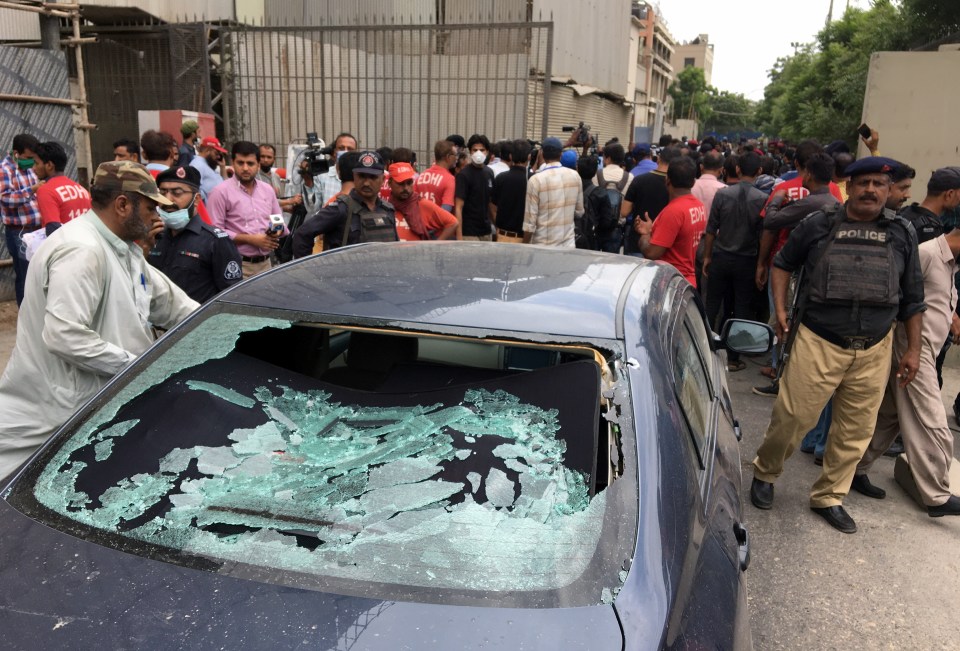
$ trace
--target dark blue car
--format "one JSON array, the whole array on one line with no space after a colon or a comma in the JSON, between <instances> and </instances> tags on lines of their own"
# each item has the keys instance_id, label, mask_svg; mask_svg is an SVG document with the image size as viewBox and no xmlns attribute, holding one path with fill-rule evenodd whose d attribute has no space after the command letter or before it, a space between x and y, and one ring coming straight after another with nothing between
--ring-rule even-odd
<instances>
[{"instance_id":1,"label":"dark blue car","mask_svg":"<svg viewBox=\"0 0 960 651\"><path fill-rule=\"evenodd\" d=\"M723 347L747 353L770 349L769 327L732 321L721 338L711 334L695 291L672 267L621 256L517 245L399 244L354 246L285 265L226 291L161 340L77 413L11 480L0 502L0 636L4 648L591 649L747 649L751 647L744 577L750 550L741 515L738 434L725 379Z\"/></svg>"}]
</instances>

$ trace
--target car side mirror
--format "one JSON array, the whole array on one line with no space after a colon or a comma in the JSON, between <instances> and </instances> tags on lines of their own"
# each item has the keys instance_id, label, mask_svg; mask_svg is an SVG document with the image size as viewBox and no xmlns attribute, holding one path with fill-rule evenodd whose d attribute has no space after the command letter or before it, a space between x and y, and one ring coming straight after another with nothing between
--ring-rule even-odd
<instances>
[{"instance_id":1,"label":"car side mirror","mask_svg":"<svg viewBox=\"0 0 960 651\"><path fill-rule=\"evenodd\" d=\"M753 321L738 319L730 319L724 325L719 341L720 347L730 351L742 354L762 354L770 351L773 346L774 338L774 332L769 325Z\"/></svg>"}]
</instances>

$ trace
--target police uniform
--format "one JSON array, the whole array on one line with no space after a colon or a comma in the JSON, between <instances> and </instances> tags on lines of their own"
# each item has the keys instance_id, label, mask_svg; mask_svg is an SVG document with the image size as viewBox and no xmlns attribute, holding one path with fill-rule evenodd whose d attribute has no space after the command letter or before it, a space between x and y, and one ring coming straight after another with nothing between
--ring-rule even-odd
<instances>
[{"instance_id":1,"label":"police uniform","mask_svg":"<svg viewBox=\"0 0 960 651\"><path fill-rule=\"evenodd\" d=\"M394 207L377 196L372 211L354 188L347 196L340 195L334 203L323 208L304 221L293 234L293 254L295 258L303 257L312 253L313 243L317 235L324 235L324 250L352 244L367 242L390 242L398 240ZM365 151L360 154L354 172L373 174L382 174L384 169L382 160L376 152Z\"/></svg>"},{"instance_id":2,"label":"police uniform","mask_svg":"<svg viewBox=\"0 0 960 651\"><path fill-rule=\"evenodd\" d=\"M242 269L241 256L227 233L204 223L195 213L185 228L175 233L168 228L161 232L147 258L149 263L164 273L193 299L201 303L205 302L226 288L242 280Z\"/></svg>"},{"instance_id":3,"label":"police uniform","mask_svg":"<svg viewBox=\"0 0 960 651\"><path fill-rule=\"evenodd\" d=\"M796 227L774 261L775 266L790 273L803 267L808 286L806 305L801 322L796 330L792 353L784 372L767 431L754 461L754 482L773 483L782 471L785 460L792 454L805 434L815 425L825 404L833 393L833 415L821 474L811 490L810 505L830 521L824 511L841 505L853 479L855 469L870 441L891 366L892 323L896 320L904 321L925 310L923 285L914 230L905 219L884 210L876 220L866 222L849 219L844 205L832 210L813 213ZM888 171L874 157L855 162L850 168L851 177Z\"/></svg>"}]
</instances>

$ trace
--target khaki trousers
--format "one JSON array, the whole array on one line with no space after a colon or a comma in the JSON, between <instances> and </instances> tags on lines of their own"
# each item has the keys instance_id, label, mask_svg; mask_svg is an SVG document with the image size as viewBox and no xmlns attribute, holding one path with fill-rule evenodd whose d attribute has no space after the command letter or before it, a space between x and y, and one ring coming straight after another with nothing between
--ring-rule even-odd
<instances>
[{"instance_id":1,"label":"khaki trousers","mask_svg":"<svg viewBox=\"0 0 960 651\"><path fill-rule=\"evenodd\" d=\"M917 488L926 507L941 505L950 498L949 471L953 456L954 438L949 427L936 372L936 357L940 351L934 351L929 342L924 341L921 350L919 368L913 381L904 388L899 387L895 376L900 357L906 350L905 327L898 326L894 342L894 353L891 371L871 442L856 470L857 474L866 474L875 462L891 445L898 433L902 433L905 450Z\"/></svg>"},{"instance_id":2,"label":"khaki trousers","mask_svg":"<svg viewBox=\"0 0 960 651\"><path fill-rule=\"evenodd\" d=\"M766 433L753 462L756 479L773 483L782 472L785 460L791 456L803 438L816 423L827 401L834 395L833 414L820 476L811 489L810 502L812 507L827 507L839 505L849 490L857 464L870 443L887 379L890 373L892 331L879 343L865 351L846 350L819 337L800 324L789 360L780 382L780 388Z\"/></svg>"},{"instance_id":3,"label":"khaki trousers","mask_svg":"<svg viewBox=\"0 0 960 651\"><path fill-rule=\"evenodd\" d=\"M465 236L467 235L462 236L462 240L467 241L492 241L493 237L491 233L487 235L477 236Z\"/></svg>"},{"instance_id":4,"label":"khaki trousers","mask_svg":"<svg viewBox=\"0 0 960 651\"><path fill-rule=\"evenodd\" d=\"M268 270L273 267L269 258L257 263L244 261L242 263L242 273L243 279L246 279Z\"/></svg>"}]
</instances>

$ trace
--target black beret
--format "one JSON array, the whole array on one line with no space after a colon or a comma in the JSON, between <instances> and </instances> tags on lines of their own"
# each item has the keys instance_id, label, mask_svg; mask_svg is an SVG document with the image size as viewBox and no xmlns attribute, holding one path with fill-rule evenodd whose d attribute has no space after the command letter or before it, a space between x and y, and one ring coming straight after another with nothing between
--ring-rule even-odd
<instances>
[{"instance_id":1,"label":"black beret","mask_svg":"<svg viewBox=\"0 0 960 651\"><path fill-rule=\"evenodd\" d=\"M181 167L171 167L159 173L156 179L157 186L164 182L176 182L185 184L192 187L196 190L200 189L201 178L199 170L191 166L185 166Z\"/></svg>"}]
</instances>

